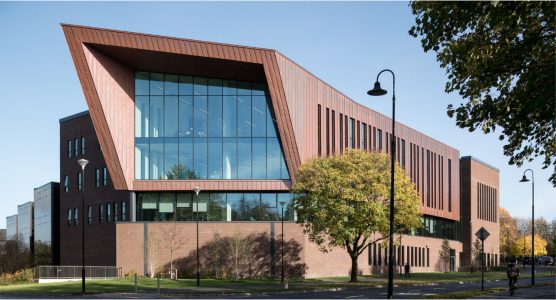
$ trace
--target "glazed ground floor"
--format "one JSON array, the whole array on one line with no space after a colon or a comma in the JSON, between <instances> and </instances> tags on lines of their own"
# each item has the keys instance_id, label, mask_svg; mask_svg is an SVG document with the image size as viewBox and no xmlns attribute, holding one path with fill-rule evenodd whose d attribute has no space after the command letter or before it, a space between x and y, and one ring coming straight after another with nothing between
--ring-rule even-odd
<instances>
[{"instance_id":1,"label":"glazed ground floor","mask_svg":"<svg viewBox=\"0 0 556 300\"><path fill-rule=\"evenodd\" d=\"M269 277L280 276L282 263L282 229L281 222L199 222L198 227L199 258L200 272L205 276L228 276L237 272L241 277ZM193 222L131 222L116 224L115 265L122 267L124 273L135 272L146 274L164 272L169 272L171 264L177 271L179 276L191 276L195 273L197 258L197 224ZM304 233L301 226L293 222L285 222L284 227L284 270L287 277L300 277L349 276L351 267L351 260L346 251L340 247L324 254ZM458 241L450 241L451 254L448 260L440 260L440 254L442 239L405 235L394 249L396 273L403 272L403 267L407 262L411 267L411 272L428 272L449 270L456 271L465 263L462 259L463 244ZM358 274L378 274L387 272L387 248L383 246L383 240L372 244L358 257ZM491 260L486 263L491 266L496 264L493 253Z\"/></svg>"}]
</instances>

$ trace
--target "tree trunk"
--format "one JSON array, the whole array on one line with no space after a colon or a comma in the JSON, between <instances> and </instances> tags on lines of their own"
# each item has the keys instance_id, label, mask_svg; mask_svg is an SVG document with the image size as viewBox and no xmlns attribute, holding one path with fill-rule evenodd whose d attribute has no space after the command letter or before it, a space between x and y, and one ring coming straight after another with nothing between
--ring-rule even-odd
<instances>
[{"instance_id":1,"label":"tree trunk","mask_svg":"<svg viewBox=\"0 0 556 300\"><path fill-rule=\"evenodd\" d=\"M351 257L352 264L351 271L351 277L350 282L357 282L358 263L357 260L358 257L353 255L349 256Z\"/></svg>"}]
</instances>

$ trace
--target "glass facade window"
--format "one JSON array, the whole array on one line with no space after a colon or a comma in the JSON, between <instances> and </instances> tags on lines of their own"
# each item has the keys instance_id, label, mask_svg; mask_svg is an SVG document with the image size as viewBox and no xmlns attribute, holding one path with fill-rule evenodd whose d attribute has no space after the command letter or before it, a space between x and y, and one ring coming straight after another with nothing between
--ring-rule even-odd
<instances>
[{"instance_id":1,"label":"glass facade window","mask_svg":"<svg viewBox=\"0 0 556 300\"><path fill-rule=\"evenodd\" d=\"M367 151L368 147L367 136L367 127L366 123L361 123L362 142L362 149L366 151Z\"/></svg>"},{"instance_id":2,"label":"glass facade window","mask_svg":"<svg viewBox=\"0 0 556 300\"><path fill-rule=\"evenodd\" d=\"M127 202L123 201L121 203L121 221L126 221L127 218L126 217L127 212L126 203Z\"/></svg>"},{"instance_id":3,"label":"glass facade window","mask_svg":"<svg viewBox=\"0 0 556 300\"><path fill-rule=\"evenodd\" d=\"M101 182L100 175L100 169L96 168L98 169L95 169L95 181L96 187L100 187Z\"/></svg>"},{"instance_id":4,"label":"glass facade window","mask_svg":"<svg viewBox=\"0 0 556 300\"><path fill-rule=\"evenodd\" d=\"M58 222L59 220L53 219L55 204L57 200L57 194L54 183L48 183L40 187L34 189L33 220L33 225L34 261L36 265L51 264L53 263L53 235L52 229L53 227L53 222Z\"/></svg>"},{"instance_id":5,"label":"glass facade window","mask_svg":"<svg viewBox=\"0 0 556 300\"><path fill-rule=\"evenodd\" d=\"M104 167L103 170L103 186L107 186L108 180L108 172L106 167Z\"/></svg>"},{"instance_id":6,"label":"glass facade window","mask_svg":"<svg viewBox=\"0 0 556 300\"><path fill-rule=\"evenodd\" d=\"M76 158L79 154L79 145L80 139L76 138L75 137L74 144L74 152Z\"/></svg>"},{"instance_id":7,"label":"glass facade window","mask_svg":"<svg viewBox=\"0 0 556 300\"><path fill-rule=\"evenodd\" d=\"M73 149L72 146L72 140L68 140L67 143L68 148L66 149L68 150L67 153L68 158L71 158L72 156Z\"/></svg>"},{"instance_id":8,"label":"glass facade window","mask_svg":"<svg viewBox=\"0 0 556 300\"><path fill-rule=\"evenodd\" d=\"M110 223L111 221L111 205L112 207L111 203L107 203L109 204L106 204L106 217L107 223Z\"/></svg>"},{"instance_id":9,"label":"glass facade window","mask_svg":"<svg viewBox=\"0 0 556 300\"><path fill-rule=\"evenodd\" d=\"M68 208L67 213L67 225L71 225L72 221L72 209L70 208Z\"/></svg>"},{"instance_id":10,"label":"glass facade window","mask_svg":"<svg viewBox=\"0 0 556 300\"><path fill-rule=\"evenodd\" d=\"M349 128L349 146L353 149L355 149L355 119L351 118L350 117Z\"/></svg>"},{"instance_id":11,"label":"glass facade window","mask_svg":"<svg viewBox=\"0 0 556 300\"><path fill-rule=\"evenodd\" d=\"M69 179L67 175L65 175L64 178L64 191L67 192L69 191Z\"/></svg>"},{"instance_id":12,"label":"glass facade window","mask_svg":"<svg viewBox=\"0 0 556 300\"><path fill-rule=\"evenodd\" d=\"M99 223L102 223L104 219L104 204L99 204Z\"/></svg>"},{"instance_id":13,"label":"glass facade window","mask_svg":"<svg viewBox=\"0 0 556 300\"><path fill-rule=\"evenodd\" d=\"M93 211L91 206L87 206L89 207L86 209L88 209L87 214L88 224L92 224L93 220Z\"/></svg>"},{"instance_id":14,"label":"glass facade window","mask_svg":"<svg viewBox=\"0 0 556 300\"><path fill-rule=\"evenodd\" d=\"M74 225L77 226L79 225L79 217L78 208L74 208Z\"/></svg>"},{"instance_id":15,"label":"glass facade window","mask_svg":"<svg viewBox=\"0 0 556 300\"><path fill-rule=\"evenodd\" d=\"M146 192L137 194L138 204L137 221L193 221L197 220L204 221L281 221L281 209L280 202L284 202L284 220L292 222L295 218L293 203L294 194L287 193L200 193L197 197L194 193L180 192L166 192L154 193Z\"/></svg>"},{"instance_id":16,"label":"glass facade window","mask_svg":"<svg viewBox=\"0 0 556 300\"><path fill-rule=\"evenodd\" d=\"M461 222L430 216L423 216L421 219L423 225L420 229L410 234L414 235L438 238L446 238L452 240L461 241Z\"/></svg>"},{"instance_id":17,"label":"glass facade window","mask_svg":"<svg viewBox=\"0 0 556 300\"><path fill-rule=\"evenodd\" d=\"M78 190L82 190L82 174L83 173L79 172L77 174L77 180Z\"/></svg>"},{"instance_id":18,"label":"glass facade window","mask_svg":"<svg viewBox=\"0 0 556 300\"><path fill-rule=\"evenodd\" d=\"M266 86L262 84L189 76L142 72L136 72L135 81L135 178L157 180L164 179L173 180L196 179L289 179L276 129L276 123Z\"/></svg>"},{"instance_id":19,"label":"glass facade window","mask_svg":"<svg viewBox=\"0 0 556 300\"><path fill-rule=\"evenodd\" d=\"M85 137L81 137L81 154L84 155L85 153Z\"/></svg>"},{"instance_id":20,"label":"glass facade window","mask_svg":"<svg viewBox=\"0 0 556 300\"><path fill-rule=\"evenodd\" d=\"M113 209L114 209L113 213L114 217L114 222L117 222L118 220L118 204L119 203L115 202L113 204Z\"/></svg>"}]
</instances>

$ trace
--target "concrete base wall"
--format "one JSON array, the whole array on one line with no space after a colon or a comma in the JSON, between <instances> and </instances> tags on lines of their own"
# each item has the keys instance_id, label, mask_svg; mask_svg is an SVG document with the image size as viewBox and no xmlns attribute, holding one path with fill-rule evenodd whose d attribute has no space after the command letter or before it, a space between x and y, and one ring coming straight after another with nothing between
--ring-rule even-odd
<instances>
[{"instance_id":1,"label":"concrete base wall","mask_svg":"<svg viewBox=\"0 0 556 300\"><path fill-rule=\"evenodd\" d=\"M281 273L281 222L199 222L200 273L210 276L231 276L238 268L240 276L259 277L279 277ZM159 223L139 222L141 223L119 223L116 227L116 265L123 268L123 273L134 272L141 274L151 273L149 263L149 253L156 253L156 273L170 273L170 243L173 239L176 243L172 264L180 276L194 276L196 265L196 222ZM308 236L304 234L301 225L286 222L284 226L284 249L286 277L302 277L310 278L328 276L349 276L352 262L346 251L339 247L327 253L319 251L318 246L308 240ZM433 238L410 236L402 236L402 244L407 254L407 247L420 247L423 251L422 266L411 266L411 272L443 271L443 266L438 258L442 240ZM358 262L359 274L385 273L388 269L383 256L380 265L373 265L372 258L369 263L369 251L365 250L359 257ZM251 242L250 250L245 259L236 261L234 254L234 247L230 246L238 234L244 237L248 237ZM450 241L450 245L456 252L456 271L462 246L460 242ZM425 251L429 248L429 264L427 267ZM396 265L396 273L404 271L402 265ZM178 238L172 238L173 234ZM404 254L404 260L408 256Z\"/></svg>"}]
</instances>

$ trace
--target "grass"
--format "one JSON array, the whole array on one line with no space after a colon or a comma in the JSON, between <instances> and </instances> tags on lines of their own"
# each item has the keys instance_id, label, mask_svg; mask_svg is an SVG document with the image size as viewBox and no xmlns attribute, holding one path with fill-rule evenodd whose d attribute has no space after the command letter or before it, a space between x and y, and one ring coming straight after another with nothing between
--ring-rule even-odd
<instances>
[{"instance_id":1,"label":"grass","mask_svg":"<svg viewBox=\"0 0 556 300\"><path fill-rule=\"evenodd\" d=\"M383 285L387 284L387 275L365 275L358 277L360 281L356 283L349 283L349 277L329 277L300 280L289 280L289 289L294 290L309 290L325 288L334 288ZM274 292L282 290L280 281L275 279L229 280L202 279L201 284L202 288L223 288L222 292L230 293L239 292ZM81 281L70 282L18 284L6 286L0 286L0 295L8 293L21 294L79 294L81 290ZM481 281L481 273L413 273L410 278L404 278L397 274L394 278L395 285L464 282ZM122 279L88 280L86 289L88 293L131 293L135 291L133 278L120 278ZM191 293L215 293L215 290L192 290L196 285L195 279L182 279L178 280L160 279L160 287L163 293L170 294ZM138 282L138 292L157 292L157 286L156 279L139 277ZM486 272L484 280L507 280L505 272ZM477 296L474 291L443 294L441 296L456 298ZM551 272L538 272L535 277L549 277ZM530 278L530 274L522 273L520 280ZM497 292L494 288L492 292Z\"/></svg>"}]
</instances>

